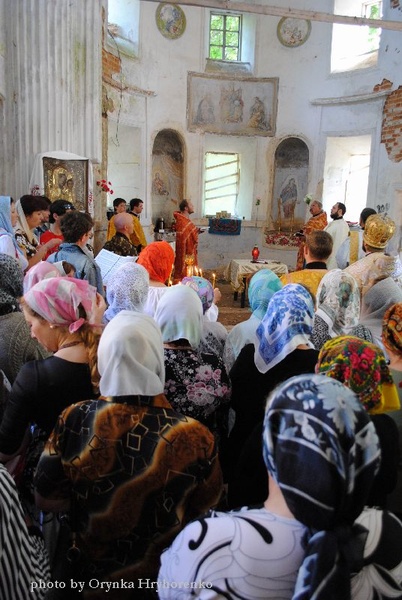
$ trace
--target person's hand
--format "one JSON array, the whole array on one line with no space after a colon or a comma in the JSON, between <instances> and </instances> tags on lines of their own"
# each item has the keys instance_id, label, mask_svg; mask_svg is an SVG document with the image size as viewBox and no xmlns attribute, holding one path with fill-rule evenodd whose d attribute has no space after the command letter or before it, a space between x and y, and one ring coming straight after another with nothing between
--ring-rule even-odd
<instances>
[{"instance_id":1,"label":"person's hand","mask_svg":"<svg viewBox=\"0 0 402 600\"><path fill-rule=\"evenodd\" d=\"M102 295L98 292L97 291L96 298L96 302L92 317L91 322L96 325L102 325L102 320L104 313L106 309L106 304L105 300Z\"/></svg>"},{"instance_id":2,"label":"person's hand","mask_svg":"<svg viewBox=\"0 0 402 600\"><path fill-rule=\"evenodd\" d=\"M214 288L214 303L216 304L221 300L222 296L221 292L220 291L218 287Z\"/></svg>"}]
</instances>

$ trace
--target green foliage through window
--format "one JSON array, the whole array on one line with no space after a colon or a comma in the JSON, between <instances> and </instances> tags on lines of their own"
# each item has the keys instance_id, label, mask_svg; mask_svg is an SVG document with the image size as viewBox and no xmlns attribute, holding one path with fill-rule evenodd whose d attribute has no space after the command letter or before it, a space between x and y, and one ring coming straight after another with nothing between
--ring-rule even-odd
<instances>
[{"instance_id":1,"label":"green foliage through window","mask_svg":"<svg viewBox=\"0 0 402 600\"><path fill-rule=\"evenodd\" d=\"M241 15L235 15L219 13L211 13L210 22L209 53L209 58L217 60L240 61L241 39Z\"/></svg>"}]
</instances>

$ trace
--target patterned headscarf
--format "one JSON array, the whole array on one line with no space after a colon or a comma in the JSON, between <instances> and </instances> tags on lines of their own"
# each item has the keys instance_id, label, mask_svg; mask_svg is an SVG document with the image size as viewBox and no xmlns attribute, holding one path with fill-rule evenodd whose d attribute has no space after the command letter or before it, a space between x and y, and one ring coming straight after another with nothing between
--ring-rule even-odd
<instances>
[{"instance_id":1,"label":"patterned headscarf","mask_svg":"<svg viewBox=\"0 0 402 600\"><path fill-rule=\"evenodd\" d=\"M22 207L21 200L17 200L16 204L16 208L18 215L18 224L21 229L24 233L31 244L36 245L39 243L38 239L34 233L30 228L26 219L26 216Z\"/></svg>"},{"instance_id":2,"label":"patterned headscarf","mask_svg":"<svg viewBox=\"0 0 402 600\"><path fill-rule=\"evenodd\" d=\"M167 343L173 341L181 339L187 339L192 348L196 348L200 343L203 321L202 303L194 290L187 286L179 285L169 287L159 300L154 317L160 328L162 333L163 342Z\"/></svg>"},{"instance_id":3,"label":"patterned headscarf","mask_svg":"<svg viewBox=\"0 0 402 600\"><path fill-rule=\"evenodd\" d=\"M398 394L383 352L378 346L362 339L351 336L341 336L327 341L319 352L317 367L318 372L322 373L339 381L355 393L369 414L378 414L390 410L397 410L400 406Z\"/></svg>"},{"instance_id":4,"label":"patterned headscarf","mask_svg":"<svg viewBox=\"0 0 402 600\"><path fill-rule=\"evenodd\" d=\"M149 285L149 276L148 272L144 267L133 262L130 262L123 265L113 273L113 275L109 278L106 290L106 296L108 307L104 315L104 321L107 323L118 314L121 310L128 310L138 312L142 312L148 295Z\"/></svg>"},{"instance_id":5,"label":"patterned headscarf","mask_svg":"<svg viewBox=\"0 0 402 600\"><path fill-rule=\"evenodd\" d=\"M392 306L385 312L383 322L383 338L385 346L397 355L402 357L402 302L398 302Z\"/></svg>"},{"instance_id":6,"label":"patterned headscarf","mask_svg":"<svg viewBox=\"0 0 402 600\"><path fill-rule=\"evenodd\" d=\"M71 334L80 328L84 323L93 324L96 317L94 311L96 306L97 290L85 280L80 280L67 277L55 277L40 281L24 295L24 299L30 308L51 324L58 326L67 326ZM81 312L83 308L85 312L85 318Z\"/></svg>"},{"instance_id":7,"label":"patterned headscarf","mask_svg":"<svg viewBox=\"0 0 402 600\"><path fill-rule=\"evenodd\" d=\"M317 307L316 314L321 317L328 326L328 332L331 337L335 337L344 334L349 333L352 328L358 324L360 313L360 293L357 283L353 277L348 273L339 269L333 269L326 274L322 279L317 290Z\"/></svg>"},{"instance_id":8,"label":"patterned headscarf","mask_svg":"<svg viewBox=\"0 0 402 600\"><path fill-rule=\"evenodd\" d=\"M0 315L8 314L19 310L19 304L18 300L23 294L23 273L19 264L16 259L4 253L0 253Z\"/></svg>"},{"instance_id":9,"label":"patterned headscarf","mask_svg":"<svg viewBox=\"0 0 402 600\"><path fill-rule=\"evenodd\" d=\"M24 295L38 282L51 277L60 277L61 274L58 268L53 264L49 263L45 261L41 261L29 269L24 278Z\"/></svg>"},{"instance_id":10,"label":"patterned headscarf","mask_svg":"<svg viewBox=\"0 0 402 600\"><path fill-rule=\"evenodd\" d=\"M146 268L149 274L151 280L157 281L161 283L166 283L171 274L174 261L174 249L165 241L161 241L159 242L153 242L142 249L142 250L136 262Z\"/></svg>"},{"instance_id":11,"label":"patterned headscarf","mask_svg":"<svg viewBox=\"0 0 402 600\"><path fill-rule=\"evenodd\" d=\"M137 312L122 310L105 328L101 337L98 349L98 368L101 376L100 387L101 394L105 396L127 396L131 395L154 396L163 393L165 380L165 369L162 337L159 329L153 318Z\"/></svg>"},{"instance_id":12,"label":"patterned headscarf","mask_svg":"<svg viewBox=\"0 0 402 600\"><path fill-rule=\"evenodd\" d=\"M193 289L197 293L202 303L203 311L204 315L208 309L212 306L214 298L214 290L212 284L206 279L202 277L196 276L189 277L184 277L181 282L181 284L186 285Z\"/></svg>"},{"instance_id":13,"label":"patterned headscarf","mask_svg":"<svg viewBox=\"0 0 402 600\"><path fill-rule=\"evenodd\" d=\"M273 295L268 305L267 311L256 332L259 342L255 348L254 361L257 368L261 373L265 373L281 361L301 344L305 344L313 348L310 338L312 330L314 311L314 303L311 295L304 286L297 284L288 284Z\"/></svg>"},{"instance_id":14,"label":"patterned headscarf","mask_svg":"<svg viewBox=\"0 0 402 600\"><path fill-rule=\"evenodd\" d=\"M13 227L12 226L10 212L11 200L11 196L0 196L0 229L4 231L1 232L2 235L7 235L11 239L17 254L15 256L24 256L16 241Z\"/></svg>"},{"instance_id":15,"label":"patterned headscarf","mask_svg":"<svg viewBox=\"0 0 402 600\"><path fill-rule=\"evenodd\" d=\"M307 599L326 600L330 598L350 599L350 574L363 566L363 554L364 538L359 548L361 528L352 525L364 508L371 486L380 464L380 446L373 423L354 393L339 382L321 374L315 375L307 374L294 377L277 387L268 399L263 429L263 454L268 471L280 487L287 505L296 519L311 529L311 536L307 544L305 558L299 570L293 599Z\"/></svg>"},{"instance_id":16,"label":"patterned headscarf","mask_svg":"<svg viewBox=\"0 0 402 600\"><path fill-rule=\"evenodd\" d=\"M262 320L266 312L268 304L274 293L278 291L284 286L275 273L269 269L262 269L254 274L250 281L248 289L248 296L250 308L254 316L260 320Z\"/></svg>"}]
</instances>

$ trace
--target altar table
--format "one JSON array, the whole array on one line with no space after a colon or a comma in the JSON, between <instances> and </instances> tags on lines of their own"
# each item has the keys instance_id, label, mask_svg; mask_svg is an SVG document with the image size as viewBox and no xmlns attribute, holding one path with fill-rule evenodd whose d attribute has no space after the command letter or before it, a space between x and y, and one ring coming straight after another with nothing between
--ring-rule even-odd
<instances>
[{"instance_id":1,"label":"altar table","mask_svg":"<svg viewBox=\"0 0 402 600\"><path fill-rule=\"evenodd\" d=\"M262 269L269 269L275 273L279 277L284 274L288 274L288 269L287 265L278 261L270 261L268 260L253 262L249 259L232 259L228 266L226 268L224 274L225 279L229 281L234 292L234 299L237 300L239 291L241 294L241 308L244 308L247 288L250 279L255 273Z\"/></svg>"}]
</instances>

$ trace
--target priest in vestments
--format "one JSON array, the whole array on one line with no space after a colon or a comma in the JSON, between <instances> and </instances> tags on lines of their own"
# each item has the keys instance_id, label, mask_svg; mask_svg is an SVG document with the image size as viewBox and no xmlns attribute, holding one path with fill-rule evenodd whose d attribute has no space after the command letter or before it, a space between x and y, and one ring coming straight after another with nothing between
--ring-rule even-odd
<instances>
[{"instance_id":1,"label":"priest in vestments","mask_svg":"<svg viewBox=\"0 0 402 600\"><path fill-rule=\"evenodd\" d=\"M322 230L326 227L328 223L327 218L327 214L323 210L322 203L316 200L313 200L310 205L309 211L312 216L310 218L305 224L301 233L305 236L309 234L315 230ZM304 257L305 240L303 240L300 245L298 250L296 266L296 270L302 270L304 265L305 255Z\"/></svg>"},{"instance_id":2,"label":"priest in vestments","mask_svg":"<svg viewBox=\"0 0 402 600\"><path fill-rule=\"evenodd\" d=\"M174 272L174 283L180 282L182 278L187 275L187 266L185 262L186 256L193 256L193 267L198 266L198 258L197 253L199 229L190 221L190 215L194 213L194 207L191 201L187 200L183 200L179 206L180 211L173 212L176 223L176 242Z\"/></svg>"}]
</instances>

